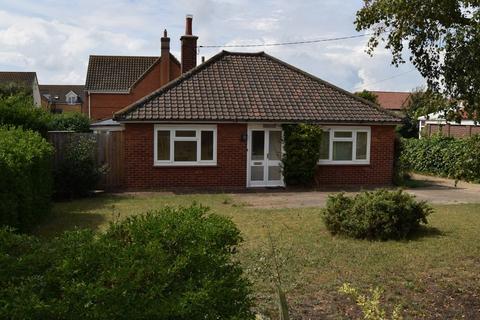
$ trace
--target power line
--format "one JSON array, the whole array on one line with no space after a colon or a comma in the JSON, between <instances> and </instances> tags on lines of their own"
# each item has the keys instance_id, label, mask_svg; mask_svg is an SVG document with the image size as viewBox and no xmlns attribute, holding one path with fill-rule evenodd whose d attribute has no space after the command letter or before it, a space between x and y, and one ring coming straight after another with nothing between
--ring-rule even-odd
<instances>
[{"instance_id":1,"label":"power line","mask_svg":"<svg viewBox=\"0 0 480 320\"><path fill-rule=\"evenodd\" d=\"M363 88L366 86L369 86L380 83L396 78L404 75L414 71L417 70L414 68L410 70L384 79L374 82L370 83L355 87L353 90L355 90Z\"/></svg>"},{"instance_id":2,"label":"power line","mask_svg":"<svg viewBox=\"0 0 480 320\"><path fill-rule=\"evenodd\" d=\"M332 38L328 38L312 40L301 41L289 42L274 43L256 44L249 44L227 45L201 45L197 47L202 48L220 48L235 47L239 48L239 47L243 48L248 47L265 47L280 46L289 45L310 44L323 42L327 42L343 40L359 38L373 35L375 34L369 33L364 34Z\"/></svg>"}]
</instances>

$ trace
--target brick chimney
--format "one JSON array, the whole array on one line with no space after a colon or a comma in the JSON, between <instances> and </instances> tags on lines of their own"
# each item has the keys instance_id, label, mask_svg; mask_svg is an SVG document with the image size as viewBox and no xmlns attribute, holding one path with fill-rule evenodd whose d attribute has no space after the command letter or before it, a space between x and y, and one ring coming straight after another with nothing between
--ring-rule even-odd
<instances>
[{"instance_id":1,"label":"brick chimney","mask_svg":"<svg viewBox=\"0 0 480 320\"><path fill-rule=\"evenodd\" d=\"M170 81L170 39L167 35L167 31L165 28L163 37L161 39L161 51L160 72L160 85L162 86Z\"/></svg>"},{"instance_id":2,"label":"brick chimney","mask_svg":"<svg viewBox=\"0 0 480 320\"><path fill-rule=\"evenodd\" d=\"M196 50L197 48L197 41L198 37L192 35L192 23L193 15L186 15L186 27L185 34L180 38L181 42L181 68L182 74L190 70L195 67L196 67L197 61L196 62L197 56Z\"/></svg>"}]
</instances>

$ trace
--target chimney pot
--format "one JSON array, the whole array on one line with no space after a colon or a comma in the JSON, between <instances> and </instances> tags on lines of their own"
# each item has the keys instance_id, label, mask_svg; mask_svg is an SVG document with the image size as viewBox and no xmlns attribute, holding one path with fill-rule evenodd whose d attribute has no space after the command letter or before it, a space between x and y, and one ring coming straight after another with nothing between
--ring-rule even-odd
<instances>
[{"instance_id":1,"label":"chimney pot","mask_svg":"<svg viewBox=\"0 0 480 320\"><path fill-rule=\"evenodd\" d=\"M192 25L193 15L189 14L187 14L186 17L186 26L185 35L192 35Z\"/></svg>"}]
</instances>

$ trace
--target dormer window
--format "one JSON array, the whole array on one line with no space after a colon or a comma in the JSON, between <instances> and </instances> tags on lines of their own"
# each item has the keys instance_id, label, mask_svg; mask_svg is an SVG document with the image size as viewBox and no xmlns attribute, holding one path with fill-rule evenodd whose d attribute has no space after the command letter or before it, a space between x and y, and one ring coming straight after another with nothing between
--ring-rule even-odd
<instances>
[{"instance_id":1,"label":"dormer window","mask_svg":"<svg viewBox=\"0 0 480 320\"><path fill-rule=\"evenodd\" d=\"M70 91L66 96L66 102L70 105L76 104L78 100L78 97L74 92Z\"/></svg>"}]
</instances>

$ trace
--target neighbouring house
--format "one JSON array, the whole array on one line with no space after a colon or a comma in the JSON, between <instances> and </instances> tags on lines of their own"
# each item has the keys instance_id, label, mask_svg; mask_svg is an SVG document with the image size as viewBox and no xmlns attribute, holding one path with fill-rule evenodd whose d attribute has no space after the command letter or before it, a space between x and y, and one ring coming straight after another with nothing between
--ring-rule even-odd
<instances>
[{"instance_id":1,"label":"neighbouring house","mask_svg":"<svg viewBox=\"0 0 480 320\"><path fill-rule=\"evenodd\" d=\"M108 124L108 128L119 128L119 124L111 121L113 114L117 111L151 93L181 75L181 64L170 52L170 40L165 29L164 35L161 39L161 56L106 56L92 55L89 59L85 88L86 96L83 112L100 128L106 128L103 124ZM182 48L193 44L196 49L196 37L183 36L182 41ZM192 57L181 57L185 60L182 67L188 68L188 61L196 60L196 51Z\"/></svg>"},{"instance_id":2,"label":"neighbouring house","mask_svg":"<svg viewBox=\"0 0 480 320\"><path fill-rule=\"evenodd\" d=\"M125 125L125 188L130 189L212 188L219 189L243 189L253 187L278 187L284 185L282 173L282 125L305 122L319 124L323 129L321 155L316 174L317 186L359 185L364 186L391 184L393 179L395 127L401 120L394 115L350 93L262 52L258 53L238 53L223 51L149 95L115 113L114 120Z\"/></svg>"},{"instance_id":3,"label":"neighbouring house","mask_svg":"<svg viewBox=\"0 0 480 320\"><path fill-rule=\"evenodd\" d=\"M41 85L39 86L41 97L41 103L43 108L52 112L53 113L82 112L83 105L85 100L84 97L84 85Z\"/></svg>"},{"instance_id":4,"label":"neighbouring house","mask_svg":"<svg viewBox=\"0 0 480 320\"><path fill-rule=\"evenodd\" d=\"M403 92L381 91L369 91L377 96L377 102L383 109L391 111L400 116L404 115L404 111L408 106L410 102L411 96L412 94L409 92Z\"/></svg>"},{"instance_id":5,"label":"neighbouring house","mask_svg":"<svg viewBox=\"0 0 480 320\"><path fill-rule=\"evenodd\" d=\"M32 96L35 106L40 107L41 105L41 98L39 89L38 80L36 72L20 72L0 71L0 85L5 86L11 85L11 84L23 87L31 92Z\"/></svg>"},{"instance_id":6,"label":"neighbouring house","mask_svg":"<svg viewBox=\"0 0 480 320\"><path fill-rule=\"evenodd\" d=\"M469 119L465 116L460 123L453 121L448 121L446 120L443 112L438 112L423 116L418 118L419 122L419 137L425 136L429 137L434 134L441 134L450 137L460 138L464 138L469 137L475 134L480 134L480 126L478 122Z\"/></svg>"}]
</instances>

